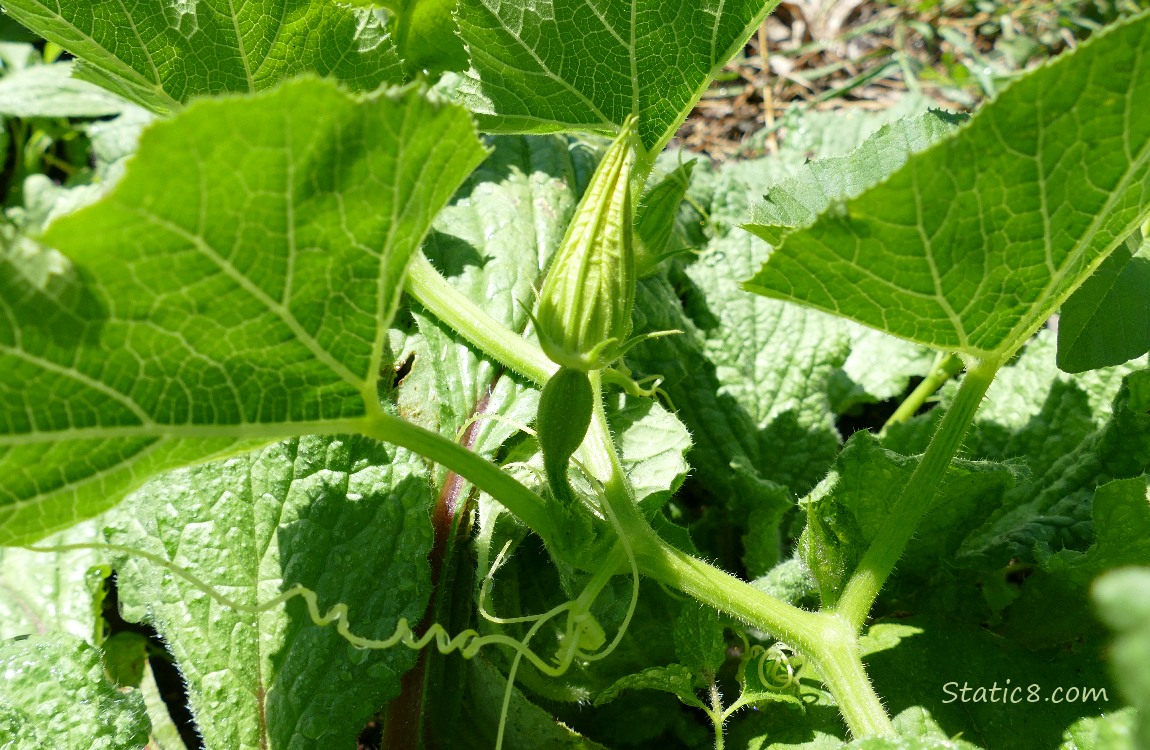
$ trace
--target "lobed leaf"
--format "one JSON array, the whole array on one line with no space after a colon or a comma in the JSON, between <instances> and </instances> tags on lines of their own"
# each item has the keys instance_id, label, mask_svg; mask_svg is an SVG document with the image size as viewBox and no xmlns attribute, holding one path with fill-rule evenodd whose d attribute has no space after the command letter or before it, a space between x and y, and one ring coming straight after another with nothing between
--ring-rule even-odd
<instances>
[{"instance_id":1,"label":"lobed leaf","mask_svg":"<svg viewBox=\"0 0 1150 750\"><path fill-rule=\"evenodd\" d=\"M1150 109L1140 104L1150 96L1150 15L1143 14L1102 34L1018 81L954 136L913 157L887 181L847 203L828 210L809 228L790 234L746 286L750 291L813 306L936 348L1001 359L1013 352L1150 212Z\"/></svg>"},{"instance_id":2,"label":"lobed leaf","mask_svg":"<svg viewBox=\"0 0 1150 750\"><path fill-rule=\"evenodd\" d=\"M294 434L353 430L349 421L378 409L377 381L389 322L398 302L408 259L418 247L438 210L484 154L467 116L459 108L431 103L413 88L357 100L330 83L303 79L257 97L200 102L178 117L147 130L126 177L101 202L55 222L43 241L68 255L0 250L0 467L7 479L0 493L0 544L30 540L104 510L156 472Z\"/></svg>"}]
</instances>

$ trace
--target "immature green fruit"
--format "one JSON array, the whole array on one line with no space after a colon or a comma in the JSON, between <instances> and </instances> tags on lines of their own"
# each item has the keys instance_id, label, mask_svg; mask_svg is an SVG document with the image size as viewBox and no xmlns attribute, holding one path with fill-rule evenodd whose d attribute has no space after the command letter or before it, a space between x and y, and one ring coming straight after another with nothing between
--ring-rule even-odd
<instances>
[{"instance_id":1,"label":"immature green fruit","mask_svg":"<svg viewBox=\"0 0 1150 750\"><path fill-rule=\"evenodd\" d=\"M593 393L587 373L581 370L562 368L547 381L541 396L536 423L544 460L544 465L553 494L567 505L572 501L572 493L567 477L567 469L571 457L582 443L590 425L593 406Z\"/></svg>"},{"instance_id":2,"label":"immature green fruit","mask_svg":"<svg viewBox=\"0 0 1150 750\"><path fill-rule=\"evenodd\" d=\"M625 122L618 136L598 166L580 203L543 284L536 318L542 347L548 356L562 367L586 371L606 367L619 357L631 329L631 318L635 292L635 264L633 246L633 218L630 181L634 157L631 145L634 117Z\"/></svg>"}]
</instances>

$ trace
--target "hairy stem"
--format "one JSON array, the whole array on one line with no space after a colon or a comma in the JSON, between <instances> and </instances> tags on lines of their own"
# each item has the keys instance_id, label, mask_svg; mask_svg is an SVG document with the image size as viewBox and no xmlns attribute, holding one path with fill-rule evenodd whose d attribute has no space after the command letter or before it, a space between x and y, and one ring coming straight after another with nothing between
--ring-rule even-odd
<instances>
[{"instance_id":1,"label":"hairy stem","mask_svg":"<svg viewBox=\"0 0 1150 750\"><path fill-rule=\"evenodd\" d=\"M585 466L603 486L605 499L632 548L641 573L777 637L817 664L827 686L838 702L845 721L853 736L894 735L893 726L865 674L853 630L834 614L809 612L782 601L721 570L676 549L657 536L634 501L610 433L602 403L600 376L594 373L595 409L588 435L580 451ZM440 319L490 357L542 385L557 368L537 346L510 331L456 291L421 255L414 261L407 288L410 294ZM543 511L542 500L492 465L450 441L441 439L446 445L434 442L435 456L409 441L399 443L447 466L491 494L541 535L544 521L550 533L550 521ZM501 475L516 495L508 498L489 472ZM401 438L427 440L427 436L402 431ZM458 464L460 450L467 456L466 465ZM379 436L395 443L396 438Z\"/></svg>"},{"instance_id":2,"label":"hairy stem","mask_svg":"<svg viewBox=\"0 0 1150 750\"><path fill-rule=\"evenodd\" d=\"M967 373L954 402L942 420L918 466L902 491L891 512L846 585L842 595L834 607L857 630L861 629L878 594L912 536L918 523L929 508L946 471L959 448L988 388L1000 366L999 360L987 360L978 363Z\"/></svg>"},{"instance_id":3,"label":"hairy stem","mask_svg":"<svg viewBox=\"0 0 1150 750\"><path fill-rule=\"evenodd\" d=\"M612 441L603 408L599 376L593 374L592 383L596 393L596 408L584 448L588 467L604 485L606 498L634 549L639 568L643 574L771 634L794 648L817 665L827 687L835 697L849 729L854 736L893 735L894 729L864 670L853 630L836 615L806 611L775 598L737 578L668 544L657 535L634 503Z\"/></svg>"},{"instance_id":4,"label":"hairy stem","mask_svg":"<svg viewBox=\"0 0 1150 750\"><path fill-rule=\"evenodd\" d=\"M724 730L725 714L723 709L722 698L715 678L713 675L709 677L709 690L710 708L707 712L714 726L715 740L715 750L724 750Z\"/></svg>"}]
</instances>

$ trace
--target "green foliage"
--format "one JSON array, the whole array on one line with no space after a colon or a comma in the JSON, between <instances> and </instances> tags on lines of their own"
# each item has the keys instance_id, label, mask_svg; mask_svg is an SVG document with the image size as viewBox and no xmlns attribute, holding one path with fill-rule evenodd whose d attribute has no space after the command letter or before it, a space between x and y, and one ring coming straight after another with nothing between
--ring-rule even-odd
<instances>
[{"instance_id":1,"label":"green foliage","mask_svg":"<svg viewBox=\"0 0 1150 750\"><path fill-rule=\"evenodd\" d=\"M1110 573L1098 580L1094 590L1094 600L1103 619L1120 634L1112 654L1115 678L1132 703L1141 713L1135 746L1145 746L1150 739L1150 722L1147 718L1150 702L1150 684L1147 680L1150 657L1150 632L1147 628L1148 617L1147 604L1150 599L1150 571L1144 568L1131 568Z\"/></svg>"},{"instance_id":2,"label":"green foliage","mask_svg":"<svg viewBox=\"0 0 1150 750\"><path fill-rule=\"evenodd\" d=\"M1136 232L1127 239L1063 305L1059 322L1058 366L1069 373L1125 363L1150 351L1150 300L1144 291L1150 283L1150 246L1142 241L1141 232Z\"/></svg>"},{"instance_id":3,"label":"green foliage","mask_svg":"<svg viewBox=\"0 0 1150 750\"><path fill-rule=\"evenodd\" d=\"M37 33L0 45L0 189L0 545L0 572L0 745L22 748L183 748L152 666L171 659L186 688L195 732L206 748L443 747L1132 750L1147 743L1146 566L1150 565L1150 381L1145 253L1138 228L1150 212L1150 17L1137 14L1023 76L971 117L931 111L914 95L883 114L788 114L779 153L720 166L661 152L723 65L744 46L773 3L537 0L159 1L138 4L10 0L5 10ZM559 340L593 373L559 370L546 354ZM1023 687L1025 705L984 695L996 686Z\"/></svg>"},{"instance_id":4,"label":"green foliage","mask_svg":"<svg viewBox=\"0 0 1150 750\"><path fill-rule=\"evenodd\" d=\"M0 424L0 466L10 476L0 497L0 538L9 543L29 540L102 511L158 471L365 414L377 406L376 386L388 321L398 304L398 282L436 212L483 153L461 111L431 104L413 90L358 101L319 81L302 80L260 97L201 102L179 117L148 130L128 176L102 202L54 223L42 241L65 252L9 250L0 256L4 317L0 340L12 366L0 391L8 407Z\"/></svg>"},{"instance_id":5,"label":"green foliage","mask_svg":"<svg viewBox=\"0 0 1150 750\"><path fill-rule=\"evenodd\" d=\"M811 227L789 234L747 287L753 291L818 307L926 345L980 357L1003 357L1013 353L1107 255L1146 219L1150 181L1150 111L1138 105L1150 92L1150 72L1137 60L1150 43L1150 25L1144 17L1115 27L1106 38L1084 44L1076 55L1060 58L1015 83L954 136L913 157L882 184L859 197L834 204ZM838 192L849 197L851 188L843 185ZM1089 125L1079 116L1089 112Z\"/></svg>"},{"instance_id":6,"label":"green foliage","mask_svg":"<svg viewBox=\"0 0 1150 750\"><path fill-rule=\"evenodd\" d=\"M135 750L146 742L149 727L142 698L138 692L121 693L105 676L99 652L88 643L72 635L36 635L0 643L0 673L4 678L0 685L0 743L15 750L36 750L47 747L92 748L99 750Z\"/></svg>"},{"instance_id":7,"label":"green foliage","mask_svg":"<svg viewBox=\"0 0 1150 750\"><path fill-rule=\"evenodd\" d=\"M326 0L275 0L271 3L240 2L219 6L215 3L168 0L130 6L74 0L12 0L5 4L5 13L85 61L77 75L158 113L171 113L198 96L265 90L304 72L335 78L356 91L371 91L382 84L402 81L402 70L394 45L381 22L368 10L357 11Z\"/></svg>"},{"instance_id":8,"label":"green foliage","mask_svg":"<svg viewBox=\"0 0 1150 750\"><path fill-rule=\"evenodd\" d=\"M661 151L718 70L735 53L775 4L748 0L712 5L667 4L656 0L640 0L636 3L608 2L599 7L576 0L545 0L529 3L506 3L493 0L461 0L457 13L460 34L471 55L473 67L464 84L465 103L479 115L484 128L500 132L551 132L567 129L611 132L631 115L639 116L638 134L644 148L655 155Z\"/></svg>"},{"instance_id":9,"label":"green foliage","mask_svg":"<svg viewBox=\"0 0 1150 750\"><path fill-rule=\"evenodd\" d=\"M281 593L286 580L313 588L324 607L340 602L349 605L352 630L361 636L383 639L391 635L399 618L418 620L431 589L426 559L432 536L427 517L428 491L420 462L408 453L367 440L312 437L279 444L246 456L169 474L146 485L114 513L106 536L112 543L149 552L194 571L199 578L241 604L255 606ZM155 626L181 667L198 728L207 748L324 747L351 743L378 706L398 693L400 675L414 663L416 654L404 648L381 652L356 649L331 629L315 628L298 599L256 615L229 610L152 562L129 557L118 564L121 608Z\"/></svg>"}]
</instances>

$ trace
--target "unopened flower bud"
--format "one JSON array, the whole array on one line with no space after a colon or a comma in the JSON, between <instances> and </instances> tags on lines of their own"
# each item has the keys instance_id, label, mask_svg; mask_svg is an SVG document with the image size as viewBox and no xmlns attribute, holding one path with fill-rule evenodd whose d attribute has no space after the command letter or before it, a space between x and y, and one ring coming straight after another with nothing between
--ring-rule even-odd
<instances>
[{"instance_id":1,"label":"unopened flower bud","mask_svg":"<svg viewBox=\"0 0 1150 750\"><path fill-rule=\"evenodd\" d=\"M630 142L635 122L633 117L626 121L597 168L569 226L542 287L536 319L543 349L552 360L563 367L586 371L606 367L619 357L630 331L635 292L635 271L630 180L634 157Z\"/></svg>"}]
</instances>

